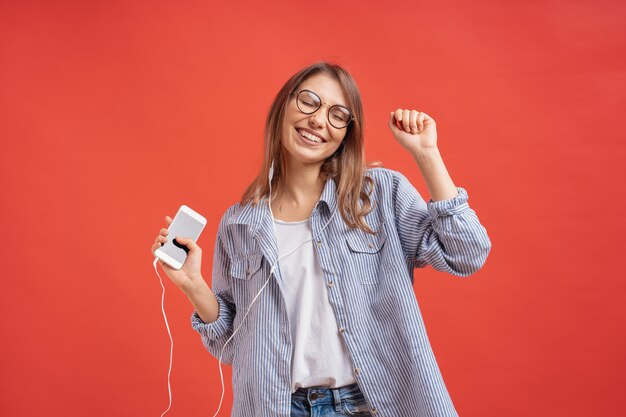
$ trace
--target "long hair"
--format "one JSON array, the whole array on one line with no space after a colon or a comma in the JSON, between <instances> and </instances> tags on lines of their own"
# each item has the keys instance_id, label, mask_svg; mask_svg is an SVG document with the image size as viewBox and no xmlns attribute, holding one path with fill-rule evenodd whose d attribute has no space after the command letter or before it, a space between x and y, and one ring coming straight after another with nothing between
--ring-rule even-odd
<instances>
[{"instance_id":1,"label":"long hair","mask_svg":"<svg viewBox=\"0 0 626 417\"><path fill-rule=\"evenodd\" d=\"M274 187L286 170L284 152L281 142L283 135L282 123L289 100L300 84L313 75L324 72L329 75L339 83L347 99L347 106L351 111L354 119L348 126L343 141L334 154L327 158L322 165L320 174L323 179L336 181L338 205L342 218L350 228L358 227L371 234L376 234L363 219L372 209L369 195L373 189L373 180L363 174L366 168L363 138L363 111L360 93L351 75L343 67L325 62L318 62L300 70L283 85L272 102L265 124L264 155L262 166L258 175L246 189L241 200L241 205L250 204L257 205L269 192L268 180L271 163L275 160L272 186Z\"/></svg>"}]
</instances>

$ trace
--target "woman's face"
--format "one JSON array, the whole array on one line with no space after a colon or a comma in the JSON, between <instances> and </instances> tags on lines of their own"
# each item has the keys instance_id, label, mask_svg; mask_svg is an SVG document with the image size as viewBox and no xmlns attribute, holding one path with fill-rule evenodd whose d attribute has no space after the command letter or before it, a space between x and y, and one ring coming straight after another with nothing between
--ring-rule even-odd
<instances>
[{"instance_id":1,"label":"woman's face","mask_svg":"<svg viewBox=\"0 0 626 417\"><path fill-rule=\"evenodd\" d=\"M294 163L300 165L320 165L337 150L345 136L347 128L337 129L329 123L328 116L329 106L337 104L347 107L347 101L339 83L330 76L324 73L317 73L302 82L288 103L283 121L283 132L282 143L287 160L287 166L293 166ZM318 110L311 114L305 114L298 109L296 102L296 94L305 89L313 92L324 102Z\"/></svg>"}]
</instances>

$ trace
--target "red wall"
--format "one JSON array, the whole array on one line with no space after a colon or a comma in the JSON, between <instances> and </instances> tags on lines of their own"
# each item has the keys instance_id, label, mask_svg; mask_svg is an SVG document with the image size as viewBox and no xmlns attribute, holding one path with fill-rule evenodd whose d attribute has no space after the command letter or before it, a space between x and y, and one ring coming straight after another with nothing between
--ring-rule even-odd
<instances>
[{"instance_id":1,"label":"red wall","mask_svg":"<svg viewBox=\"0 0 626 417\"><path fill-rule=\"evenodd\" d=\"M365 101L367 157L404 172L427 199L427 190L411 157L395 142L387 127L389 111L398 107L422 109L437 121L440 149L455 183L468 189L471 204L488 230L494 246L484 269L466 281L428 269L417 271L415 289L441 370L461 416L583 416L619 414L625 384L624 285L623 258L625 228L622 160L625 152L626 68L626 7L619 1L465 2L365 2L345 1L290 2L55 2L3 1L0 5L0 207L2 236L0 310L1 416L158 416L166 408L169 343L160 310L161 287L151 265L150 247L166 214L173 215L180 204L188 204L209 219L199 243L205 251L205 276L208 280L216 226L225 208L237 200L260 164L264 116L276 91L293 72L316 60L327 59L345 65L357 79ZM172 416L214 415L221 392L217 361L207 353L189 323L191 304L168 280L166 306L175 342ZM226 409L231 408L230 367L226 367Z\"/></svg>"}]
</instances>

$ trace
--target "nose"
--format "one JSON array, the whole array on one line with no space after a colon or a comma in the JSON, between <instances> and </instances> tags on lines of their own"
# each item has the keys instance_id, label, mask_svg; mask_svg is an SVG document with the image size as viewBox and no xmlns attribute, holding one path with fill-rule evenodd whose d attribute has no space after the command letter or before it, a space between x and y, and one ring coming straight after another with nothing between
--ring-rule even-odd
<instances>
[{"instance_id":1,"label":"nose","mask_svg":"<svg viewBox=\"0 0 626 417\"><path fill-rule=\"evenodd\" d=\"M310 113L309 119L310 123L315 126L323 127L325 122L323 111L324 107L322 105L318 110L311 114Z\"/></svg>"}]
</instances>

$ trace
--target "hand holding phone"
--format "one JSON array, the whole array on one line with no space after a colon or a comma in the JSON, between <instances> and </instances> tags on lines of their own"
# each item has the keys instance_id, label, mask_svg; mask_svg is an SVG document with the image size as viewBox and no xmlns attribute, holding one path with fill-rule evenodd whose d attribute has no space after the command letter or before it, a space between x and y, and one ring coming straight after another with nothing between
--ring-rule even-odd
<instances>
[{"instance_id":1,"label":"hand holding phone","mask_svg":"<svg viewBox=\"0 0 626 417\"><path fill-rule=\"evenodd\" d=\"M169 216L165 217L168 228L161 229L151 249L153 255L159 258L158 262L170 278L183 292L188 293L201 285L206 285L201 275L201 263L202 249L195 243L206 223L206 219L188 207L183 205L179 210L173 220Z\"/></svg>"}]
</instances>

